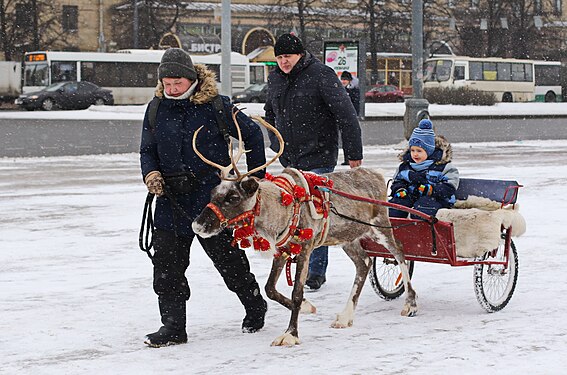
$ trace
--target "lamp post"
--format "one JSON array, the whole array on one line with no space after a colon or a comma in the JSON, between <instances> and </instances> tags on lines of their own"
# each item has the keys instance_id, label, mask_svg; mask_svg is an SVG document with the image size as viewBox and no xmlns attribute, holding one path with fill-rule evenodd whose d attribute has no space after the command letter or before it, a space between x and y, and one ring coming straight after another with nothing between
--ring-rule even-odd
<instances>
[{"instance_id":1,"label":"lamp post","mask_svg":"<svg viewBox=\"0 0 567 375\"><path fill-rule=\"evenodd\" d=\"M412 0L412 72L413 98L406 100L406 110L404 116L404 135L406 139L410 138L413 130L418 124L421 119L429 117L428 108L428 101L423 98L423 7L423 0Z\"/></svg>"},{"instance_id":2,"label":"lamp post","mask_svg":"<svg viewBox=\"0 0 567 375\"><path fill-rule=\"evenodd\" d=\"M231 80L230 81L231 57L231 0L222 0L221 19L221 94L230 97L232 93Z\"/></svg>"}]
</instances>

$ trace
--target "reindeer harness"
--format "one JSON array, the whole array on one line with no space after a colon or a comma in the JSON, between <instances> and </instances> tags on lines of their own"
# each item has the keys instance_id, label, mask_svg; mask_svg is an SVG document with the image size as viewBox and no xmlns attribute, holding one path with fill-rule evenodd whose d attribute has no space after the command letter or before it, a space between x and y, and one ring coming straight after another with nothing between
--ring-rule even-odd
<instances>
[{"instance_id":1,"label":"reindeer harness","mask_svg":"<svg viewBox=\"0 0 567 375\"><path fill-rule=\"evenodd\" d=\"M332 187L334 182L326 177L289 168L285 171L294 175L284 174L276 177L266 172L266 180L276 185L281 191L281 205L286 206L292 205L293 212L286 230L277 237L275 245L277 251L275 255L277 257L282 255L287 257L299 254L302 248L301 243L312 239L314 234L312 228L299 228L302 204L306 203L313 218L323 220L323 224L320 236L315 245L316 248L323 243L328 233L328 219L330 204L328 193L315 189L316 186ZM270 242L258 234L254 225L255 218L260 214L261 196L260 191L257 192L255 206L250 210L244 212L228 220L217 205L210 203L206 206L216 214L222 228L233 227L233 247L237 244L244 249L253 246L256 251L268 251L271 247ZM248 239L252 237L252 243Z\"/></svg>"}]
</instances>

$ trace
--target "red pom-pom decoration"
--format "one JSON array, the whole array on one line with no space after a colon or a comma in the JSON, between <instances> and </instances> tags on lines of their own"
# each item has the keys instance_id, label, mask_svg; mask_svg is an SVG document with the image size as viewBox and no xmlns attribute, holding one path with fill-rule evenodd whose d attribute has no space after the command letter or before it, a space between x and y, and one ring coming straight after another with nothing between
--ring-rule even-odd
<instances>
[{"instance_id":1,"label":"red pom-pom decoration","mask_svg":"<svg viewBox=\"0 0 567 375\"><path fill-rule=\"evenodd\" d=\"M289 206L293 201L293 196L290 194L282 191L281 194L281 200L282 200L281 204L284 206Z\"/></svg>"},{"instance_id":2,"label":"red pom-pom decoration","mask_svg":"<svg viewBox=\"0 0 567 375\"><path fill-rule=\"evenodd\" d=\"M296 185L293 187L293 192L295 197L297 198L301 198L305 196L306 194L306 189L300 186Z\"/></svg>"},{"instance_id":3,"label":"red pom-pom decoration","mask_svg":"<svg viewBox=\"0 0 567 375\"><path fill-rule=\"evenodd\" d=\"M300 229L298 234L297 235L298 239L301 241L306 241L312 238L313 236L313 229L309 228L303 228L305 229Z\"/></svg>"},{"instance_id":4,"label":"red pom-pom decoration","mask_svg":"<svg viewBox=\"0 0 567 375\"><path fill-rule=\"evenodd\" d=\"M250 242L247 238L243 238L240 242L240 247L243 248L249 248L251 247L251 243Z\"/></svg>"},{"instance_id":5,"label":"red pom-pom decoration","mask_svg":"<svg viewBox=\"0 0 567 375\"><path fill-rule=\"evenodd\" d=\"M300 244L294 243L290 243L289 245L290 253L293 254L298 254L300 253L302 248Z\"/></svg>"}]
</instances>

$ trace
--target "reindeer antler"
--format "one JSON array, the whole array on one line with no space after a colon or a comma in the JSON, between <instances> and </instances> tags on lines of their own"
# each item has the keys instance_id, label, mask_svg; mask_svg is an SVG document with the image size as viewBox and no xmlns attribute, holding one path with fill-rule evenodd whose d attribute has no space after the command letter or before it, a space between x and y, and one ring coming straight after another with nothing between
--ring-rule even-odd
<instances>
[{"instance_id":1,"label":"reindeer antler","mask_svg":"<svg viewBox=\"0 0 567 375\"><path fill-rule=\"evenodd\" d=\"M237 164L242 155L249 151L245 150L244 151L241 132L236 116L239 111L238 109L231 114L236 127L239 141L236 157L234 157L232 143L232 138L229 142L229 149L231 164L227 166L222 166L207 159L197 150L196 141L197 137L203 126L200 127L194 134L192 141L192 146L197 156L207 164L213 166L221 171L221 179L229 181L237 181L241 180L245 177L265 168L277 160L284 150L284 141L278 130L273 126L258 116L252 116L252 118L259 122L263 126L275 134L280 144L279 151L270 161L249 171L242 175L237 168ZM233 179L228 176L231 169L235 171L236 175Z\"/></svg>"},{"instance_id":2,"label":"reindeer antler","mask_svg":"<svg viewBox=\"0 0 567 375\"><path fill-rule=\"evenodd\" d=\"M267 129L273 132L276 136L279 142L279 150L275 156L268 162L261 166L255 168L248 172L247 172L246 176L252 174L264 168L266 168L278 159L284 151L284 147L285 143L279 131L273 126L266 121L260 116L251 116L251 118L259 122L263 126Z\"/></svg>"}]
</instances>

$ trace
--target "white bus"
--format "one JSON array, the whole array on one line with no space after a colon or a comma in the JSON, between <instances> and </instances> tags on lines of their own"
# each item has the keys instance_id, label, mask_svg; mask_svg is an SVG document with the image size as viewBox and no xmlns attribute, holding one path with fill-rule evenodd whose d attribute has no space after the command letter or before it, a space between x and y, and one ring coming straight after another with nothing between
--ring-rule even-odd
<instances>
[{"instance_id":1,"label":"white bus","mask_svg":"<svg viewBox=\"0 0 567 375\"><path fill-rule=\"evenodd\" d=\"M535 101L540 102L562 102L561 74L561 62L557 61L534 61L535 92Z\"/></svg>"},{"instance_id":2,"label":"white bus","mask_svg":"<svg viewBox=\"0 0 567 375\"><path fill-rule=\"evenodd\" d=\"M64 81L89 81L101 87L112 90L115 104L145 104L152 98L157 81L157 67L165 50L123 50L115 53L38 51L26 53L24 60L24 77L22 91L27 93L39 90L51 84ZM231 69L232 91L243 90L253 83L262 83L267 81L267 66L257 63L250 63L247 57L235 52L231 52ZM212 55L192 55L194 64L204 64L218 75L216 80L220 80L220 74L221 54Z\"/></svg>"},{"instance_id":3,"label":"white bus","mask_svg":"<svg viewBox=\"0 0 567 375\"><path fill-rule=\"evenodd\" d=\"M508 102L520 102L535 101L534 61L526 60L499 58L480 58L457 56L430 57L425 63L424 80L424 88L443 87L468 87L481 91L494 93L497 101Z\"/></svg>"}]
</instances>

